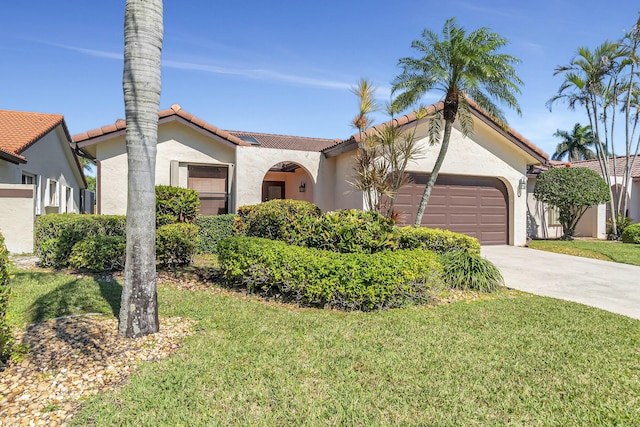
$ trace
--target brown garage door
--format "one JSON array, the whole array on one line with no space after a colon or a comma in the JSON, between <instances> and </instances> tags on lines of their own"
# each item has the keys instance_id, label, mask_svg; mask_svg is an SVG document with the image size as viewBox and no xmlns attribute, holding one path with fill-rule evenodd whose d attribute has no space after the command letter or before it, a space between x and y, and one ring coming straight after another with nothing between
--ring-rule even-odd
<instances>
[{"instance_id":1,"label":"brown garage door","mask_svg":"<svg viewBox=\"0 0 640 427\"><path fill-rule=\"evenodd\" d=\"M502 244L508 244L508 227L507 192L503 183L498 178L457 176L453 175L439 175L432 192L422 220L422 226L442 228L476 237L483 245ZM395 210L400 214L399 223L407 225L412 224L428 178L428 174L412 174L413 183L403 186L396 199Z\"/></svg>"}]
</instances>

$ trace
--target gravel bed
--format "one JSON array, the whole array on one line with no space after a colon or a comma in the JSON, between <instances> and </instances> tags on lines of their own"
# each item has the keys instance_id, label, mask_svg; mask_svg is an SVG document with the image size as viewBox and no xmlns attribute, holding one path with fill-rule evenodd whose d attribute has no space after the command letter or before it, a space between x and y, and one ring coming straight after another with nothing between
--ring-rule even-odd
<instances>
[{"instance_id":1,"label":"gravel bed","mask_svg":"<svg viewBox=\"0 0 640 427\"><path fill-rule=\"evenodd\" d=\"M191 334L194 321L184 318L161 318L160 332L137 339L120 338L117 334L117 319L94 315L79 315L50 320L46 322L32 325L16 337L16 342L26 343L31 350L20 363L9 364L0 374L0 426L65 426L80 406L80 401L88 396L110 390L121 384L134 372L137 361L156 361L168 356L179 348L184 337Z\"/></svg>"}]
</instances>

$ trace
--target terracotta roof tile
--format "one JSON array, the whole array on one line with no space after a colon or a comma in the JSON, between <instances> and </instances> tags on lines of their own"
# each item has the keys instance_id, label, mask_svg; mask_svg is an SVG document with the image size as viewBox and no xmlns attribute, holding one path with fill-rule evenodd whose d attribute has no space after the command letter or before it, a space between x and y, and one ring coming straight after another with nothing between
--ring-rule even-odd
<instances>
[{"instance_id":1,"label":"terracotta roof tile","mask_svg":"<svg viewBox=\"0 0 640 427\"><path fill-rule=\"evenodd\" d=\"M173 104L171 108L159 111L158 115L160 120L174 116L179 117L194 125L230 142L236 145L246 146L251 145L229 133L205 122L204 120L200 119L185 111L177 104ZM105 126L82 133L77 134L72 137L73 141L77 143L82 142L88 142L92 139L99 137L106 136L126 128L126 120L118 119L114 124Z\"/></svg>"},{"instance_id":2,"label":"terracotta roof tile","mask_svg":"<svg viewBox=\"0 0 640 427\"><path fill-rule=\"evenodd\" d=\"M576 161L571 163L571 166L576 167L586 167L593 170L602 175L601 169L599 161L596 159L594 160L590 160ZM622 176L625 166L625 162L626 156L617 156L615 159L615 168L617 176ZM636 157L631 171L631 178L640 178L640 154ZM610 172L613 176L614 170L614 158L609 158L609 166ZM634 155L630 157L633 159Z\"/></svg>"},{"instance_id":3,"label":"terracotta roof tile","mask_svg":"<svg viewBox=\"0 0 640 427\"><path fill-rule=\"evenodd\" d=\"M328 139L293 136L282 135L240 131L227 131L231 134L239 138L252 138L258 141L258 145L252 145L256 147L293 150L319 152L328 147L334 145L336 141Z\"/></svg>"},{"instance_id":4,"label":"terracotta roof tile","mask_svg":"<svg viewBox=\"0 0 640 427\"><path fill-rule=\"evenodd\" d=\"M549 156L541 149L510 127L506 127L492 116L480 107L472 100L468 98L469 105L477 116L481 116L493 124L496 129L506 134L528 148L544 160L548 160ZM376 126L365 133L367 135L371 135L376 129L380 129L392 123L398 126L402 126L415 121L417 117L415 113L409 113L389 121ZM444 108L444 101L427 106L426 111L428 116ZM359 141L361 135L355 134L346 140L338 141L328 148L332 148L350 141Z\"/></svg>"},{"instance_id":5,"label":"terracotta roof tile","mask_svg":"<svg viewBox=\"0 0 640 427\"><path fill-rule=\"evenodd\" d=\"M31 145L37 141L57 126L63 122L63 115L13 111L5 110L0 110L0 150L18 157L24 159L20 154Z\"/></svg>"}]
</instances>

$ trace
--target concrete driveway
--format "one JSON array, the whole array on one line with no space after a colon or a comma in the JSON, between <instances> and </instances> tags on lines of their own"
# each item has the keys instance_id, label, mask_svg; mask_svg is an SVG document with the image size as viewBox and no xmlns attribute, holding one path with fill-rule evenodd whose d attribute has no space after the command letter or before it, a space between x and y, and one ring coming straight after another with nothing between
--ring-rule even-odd
<instances>
[{"instance_id":1,"label":"concrete driveway","mask_svg":"<svg viewBox=\"0 0 640 427\"><path fill-rule=\"evenodd\" d=\"M539 295L577 302L634 318L640 320L640 267L617 263L553 253L521 247L503 246L483 246L482 255L494 263L501 271L508 287Z\"/></svg>"}]
</instances>

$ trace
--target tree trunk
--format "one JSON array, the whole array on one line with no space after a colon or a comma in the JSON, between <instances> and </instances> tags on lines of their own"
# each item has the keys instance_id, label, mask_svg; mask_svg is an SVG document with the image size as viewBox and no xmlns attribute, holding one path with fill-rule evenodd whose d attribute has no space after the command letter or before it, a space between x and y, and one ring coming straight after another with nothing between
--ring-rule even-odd
<instances>
[{"instance_id":1,"label":"tree trunk","mask_svg":"<svg viewBox=\"0 0 640 427\"><path fill-rule=\"evenodd\" d=\"M427 182L419 205L414 224L416 227L421 225L422 219L431 194L432 189L436 181L447 152L452 128L453 121L445 120L445 124L444 133L439 153L429 178Z\"/></svg>"},{"instance_id":2,"label":"tree trunk","mask_svg":"<svg viewBox=\"0 0 640 427\"><path fill-rule=\"evenodd\" d=\"M119 322L119 335L127 337L138 337L157 332L159 328L156 285L155 256L155 173L158 115L161 88L160 63L163 35L163 0L127 0L125 8L123 86L126 120L126 143L128 163L128 175L125 280L122 295Z\"/></svg>"}]
</instances>

